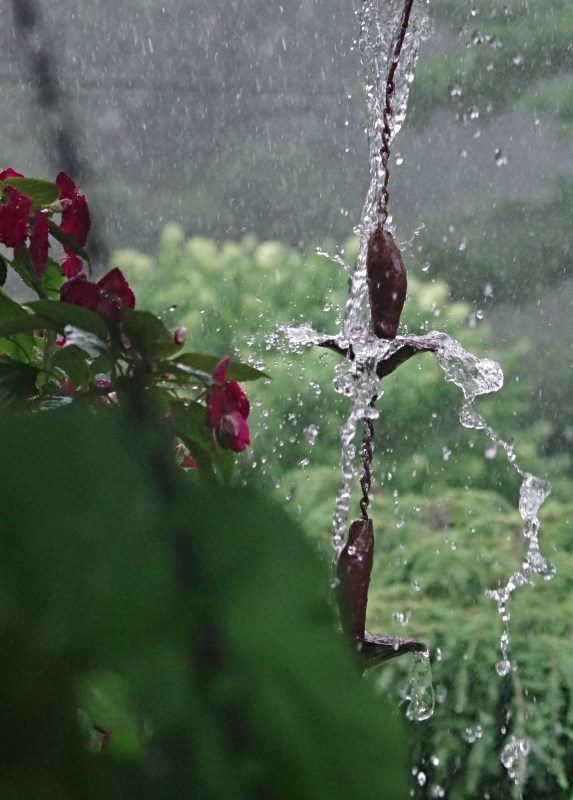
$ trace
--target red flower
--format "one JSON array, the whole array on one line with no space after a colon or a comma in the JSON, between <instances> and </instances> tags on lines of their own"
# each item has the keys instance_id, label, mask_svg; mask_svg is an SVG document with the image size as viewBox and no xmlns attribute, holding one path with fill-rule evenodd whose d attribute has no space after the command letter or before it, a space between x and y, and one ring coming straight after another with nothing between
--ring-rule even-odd
<instances>
[{"instance_id":1,"label":"red flower","mask_svg":"<svg viewBox=\"0 0 573 800\"><path fill-rule=\"evenodd\" d=\"M67 278L69 279L73 278L81 273L83 268L83 262L79 257L70 251L66 251L67 257L64 259L58 260Z\"/></svg>"},{"instance_id":2,"label":"red flower","mask_svg":"<svg viewBox=\"0 0 573 800\"><path fill-rule=\"evenodd\" d=\"M89 282L83 273L78 274L63 285L60 291L60 300L77 305L93 311L98 311L116 323L120 321L120 308L135 308L135 297L119 268L114 268L100 279L98 283Z\"/></svg>"},{"instance_id":3,"label":"red flower","mask_svg":"<svg viewBox=\"0 0 573 800\"><path fill-rule=\"evenodd\" d=\"M215 384L207 395L207 421L210 428L226 434L226 438L230 449L236 452L242 452L250 442L250 435L246 420L249 414L250 408L249 402L245 394L236 382L226 380L226 373L230 357L226 357L219 362L215 368L213 375Z\"/></svg>"},{"instance_id":4,"label":"red flower","mask_svg":"<svg viewBox=\"0 0 573 800\"><path fill-rule=\"evenodd\" d=\"M28 233L28 219L32 204L31 199L23 195L10 185L4 187L2 194L3 201L0 205L0 242L11 248L15 248L25 243Z\"/></svg>"},{"instance_id":5,"label":"red flower","mask_svg":"<svg viewBox=\"0 0 573 800\"><path fill-rule=\"evenodd\" d=\"M30 240L29 251L38 277L42 276L46 262L48 258L48 250L49 246L48 237L49 232L48 225L48 219L40 210L34 212L32 233Z\"/></svg>"},{"instance_id":6,"label":"red flower","mask_svg":"<svg viewBox=\"0 0 573 800\"><path fill-rule=\"evenodd\" d=\"M9 178L18 177L23 177L25 176L17 172L11 168L7 168L0 173L0 181L3 181Z\"/></svg>"},{"instance_id":7,"label":"red flower","mask_svg":"<svg viewBox=\"0 0 573 800\"><path fill-rule=\"evenodd\" d=\"M63 172L60 172L56 179L56 184L60 190L60 201L68 201L61 204L63 207L60 226L61 230L75 239L81 247L85 246L91 222L88 206L85 196L81 194L73 180Z\"/></svg>"}]
</instances>

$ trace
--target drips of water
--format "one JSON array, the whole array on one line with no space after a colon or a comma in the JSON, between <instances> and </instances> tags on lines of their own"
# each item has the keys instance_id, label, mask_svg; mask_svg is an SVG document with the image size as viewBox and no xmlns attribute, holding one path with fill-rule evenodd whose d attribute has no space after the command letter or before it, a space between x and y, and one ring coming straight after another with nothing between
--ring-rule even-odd
<instances>
[{"instance_id":1,"label":"drips of water","mask_svg":"<svg viewBox=\"0 0 573 800\"><path fill-rule=\"evenodd\" d=\"M510 740L504 747L501 753L501 762L507 770L510 778L516 778L517 774L517 765L522 760L522 768L531 748L529 740L525 739L518 739L512 736Z\"/></svg>"},{"instance_id":2,"label":"drips of water","mask_svg":"<svg viewBox=\"0 0 573 800\"><path fill-rule=\"evenodd\" d=\"M409 720L419 722L429 719L433 714L435 703L435 699L433 687L429 653L426 651L413 653L413 662L411 680L406 696L409 701L409 706L405 714Z\"/></svg>"},{"instance_id":3,"label":"drips of water","mask_svg":"<svg viewBox=\"0 0 573 800\"><path fill-rule=\"evenodd\" d=\"M445 334L434 332L421 337L407 336L390 341L376 339L370 332L370 311L368 295L366 260L369 237L380 220L379 199L388 176L382 160L386 82L399 30L403 6L402 0L363 0L360 11L360 48L365 76L365 86L369 117L369 144L371 183L363 208L361 220L355 231L361 239L356 267L351 277L342 330L335 336L320 334L308 326L284 329L292 348L299 349L304 345L323 345L331 341L344 351L351 351L354 356L339 366L334 382L335 390L349 397L353 407L341 431L341 485L337 496L333 522L332 543L337 554L342 550L346 536L348 512L352 483L357 471L355 439L358 423L363 419L374 419L379 415L371 400L381 394L375 368L378 362L388 358L405 344L436 353L447 380L459 386L463 390L465 402L460 412L460 421L464 427L483 430L493 443L504 450L509 461L523 479L519 507L529 548L522 570L511 577L505 587L486 593L496 600L505 627L501 640L502 660L496 667L500 675L507 673L512 666L507 658L509 613L506 605L512 591L538 574L549 580L556 570L540 554L537 536L539 524L536 512L551 490L549 485L519 468L511 445L503 441L473 408L475 397L501 389L504 377L499 364L489 359L479 359L466 351L458 342ZM385 120L390 123L390 134L384 143L388 147L404 123L408 95L421 39L430 32L424 5L415 3L395 77L395 93L392 99L392 114ZM429 654L415 653L412 678L408 693L409 705L407 715L410 720L423 721L431 716L435 703L432 685ZM513 740L502 750L502 761L511 774L516 759L525 757L530 750L527 740ZM331 259L348 271L346 263L337 255ZM478 738L477 729L470 734Z\"/></svg>"}]
</instances>

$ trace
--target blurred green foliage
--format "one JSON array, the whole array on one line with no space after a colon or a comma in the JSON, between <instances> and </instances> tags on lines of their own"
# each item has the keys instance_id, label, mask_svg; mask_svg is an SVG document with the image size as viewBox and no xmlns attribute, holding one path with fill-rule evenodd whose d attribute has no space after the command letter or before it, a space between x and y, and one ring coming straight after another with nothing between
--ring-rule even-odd
<instances>
[{"instance_id":1,"label":"blurred green foliage","mask_svg":"<svg viewBox=\"0 0 573 800\"><path fill-rule=\"evenodd\" d=\"M125 398L122 409L85 409L79 401L64 409L42 414L5 414L0 422L0 478L3 488L0 546L0 765L0 796L9 800L196 798L406 798L403 736L397 716L360 676L354 659L335 630L327 597L328 574L309 543L284 512L250 491L197 483L173 465L167 431L150 425L144 395ZM112 730L111 742L101 754L94 754L90 722Z\"/></svg>"},{"instance_id":2,"label":"blurred green foliage","mask_svg":"<svg viewBox=\"0 0 573 800\"><path fill-rule=\"evenodd\" d=\"M478 409L506 440L513 440L520 467L552 481L553 493L541 511L541 551L558 566L553 582L521 589L510 604L510 657L520 668L501 679L495 671L502 627L494 601L483 596L520 568L525 551L517 505L520 480L499 447L497 452L482 432L463 429L458 420L461 391L448 382L431 354L419 355L384 379L375 430L374 496L371 510L378 541L370 592L368 629L375 633L409 634L426 642L431 650L437 699L436 715L428 722L411 727L415 746L413 765L424 773L425 782L414 783L419 797L479 797L514 798L518 789L527 798L569 798L573 772L568 742L573 733L570 698L573 655L570 644L570 602L569 525L573 492L567 455L542 455L555 432L553 419L536 415L531 381L518 380L522 364L533 356L526 338L517 345L503 346L490 325L479 320L469 304L451 301L445 282L410 278L402 330L420 334L436 327L455 337L473 353L498 359L504 367L506 386L477 402ZM188 344L201 340L216 354L237 353L267 371L274 380L249 391L254 410L252 463L240 473L278 484L290 510L328 559L330 522L339 481L337 432L348 411L346 400L333 392L331 382L341 358L319 349L290 353L276 324L311 322L317 329L335 332L347 288L343 269L311 249L303 256L277 242L258 243L253 237L219 246L204 239L186 240L177 226L167 226L160 241L156 260L131 250L113 256L145 303L155 309L177 304L173 319L188 326ZM532 755L518 765L519 787L512 786L500 761L500 751L511 736L532 738ZM372 682L395 701L405 695L409 662L401 659L371 675ZM343 257L353 264L358 246L353 238L346 243ZM416 257L411 249L404 252L407 265ZM204 311L195 315L190 304Z\"/></svg>"}]
</instances>

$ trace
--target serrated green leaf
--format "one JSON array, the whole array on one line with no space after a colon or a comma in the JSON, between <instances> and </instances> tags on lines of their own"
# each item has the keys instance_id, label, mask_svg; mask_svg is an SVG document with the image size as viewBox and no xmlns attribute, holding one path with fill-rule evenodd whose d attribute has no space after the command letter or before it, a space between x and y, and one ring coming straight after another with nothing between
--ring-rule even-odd
<instances>
[{"instance_id":1,"label":"serrated green leaf","mask_svg":"<svg viewBox=\"0 0 573 800\"><path fill-rule=\"evenodd\" d=\"M174 343L172 334L156 316L147 311L127 309L122 314L123 329L133 347L146 359L153 360L171 355L181 348Z\"/></svg>"},{"instance_id":2,"label":"serrated green leaf","mask_svg":"<svg viewBox=\"0 0 573 800\"><path fill-rule=\"evenodd\" d=\"M10 177L3 182L3 185L9 185L14 187L22 194L30 198L35 206L42 208L51 204L60 198L60 189L54 184L48 181L39 179L14 177Z\"/></svg>"},{"instance_id":3,"label":"serrated green leaf","mask_svg":"<svg viewBox=\"0 0 573 800\"><path fill-rule=\"evenodd\" d=\"M57 347L52 357L52 366L62 370L72 383L74 389L84 386L90 382L91 376L90 369L87 363L88 354L78 346L73 345L62 347Z\"/></svg>"},{"instance_id":4,"label":"serrated green leaf","mask_svg":"<svg viewBox=\"0 0 573 800\"><path fill-rule=\"evenodd\" d=\"M66 233L52 220L48 220L48 226L50 234L67 249L70 250L87 262L91 272L91 263L88 255L84 248L80 246L77 241Z\"/></svg>"},{"instance_id":5,"label":"serrated green leaf","mask_svg":"<svg viewBox=\"0 0 573 800\"><path fill-rule=\"evenodd\" d=\"M48 322L58 332L64 334L66 325L70 325L93 334L105 343L109 332L105 319L102 315L84 308L66 302L50 300L40 300L25 304L30 308L40 317Z\"/></svg>"},{"instance_id":6,"label":"serrated green leaf","mask_svg":"<svg viewBox=\"0 0 573 800\"><path fill-rule=\"evenodd\" d=\"M184 353L173 359L173 363L178 363L209 374L212 374L216 366L221 360L220 356L215 356L194 352L192 353ZM257 380L261 378L270 379L270 376L263 372L243 363L231 360L228 365L227 370L227 379L242 382Z\"/></svg>"},{"instance_id":7,"label":"serrated green leaf","mask_svg":"<svg viewBox=\"0 0 573 800\"><path fill-rule=\"evenodd\" d=\"M49 299L55 300L59 299L59 291L66 279L64 272L60 264L49 258L44 267L44 271L40 280L40 286Z\"/></svg>"}]
</instances>

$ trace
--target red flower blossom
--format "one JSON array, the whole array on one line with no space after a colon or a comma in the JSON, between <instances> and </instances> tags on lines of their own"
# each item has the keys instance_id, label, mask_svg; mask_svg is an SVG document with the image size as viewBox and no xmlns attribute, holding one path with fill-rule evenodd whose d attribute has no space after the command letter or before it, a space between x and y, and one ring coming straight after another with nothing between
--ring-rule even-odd
<instances>
[{"instance_id":1,"label":"red flower blossom","mask_svg":"<svg viewBox=\"0 0 573 800\"><path fill-rule=\"evenodd\" d=\"M70 251L66 251L68 256L64 259L58 260L67 278L69 279L73 278L81 273L83 268L83 262L79 257Z\"/></svg>"},{"instance_id":2,"label":"red flower blossom","mask_svg":"<svg viewBox=\"0 0 573 800\"><path fill-rule=\"evenodd\" d=\"M60 190L60 200L63 207L60 226L61 230L75 239L81 247L85 246L91 222L88 206L85 196L81 194L73 180L63 172L60 172L56 179L56 184Z\"/></svg>"},{"instance_id":3,"label":"red flower blossom","mask_svg":"<svg viewBox=\"0 0 573 800\"><path fill-rule=\"evenodd\" d=\"M120 321L120 308L135 308L135 297L119 268L114 268L100 279L98 283L87 281L86 276L82 273L76 275L62 286L60 292L60 300L70 303L101 313L116 323Z\"/></svg>"},{"instance_id":4,"label":"red flower blossom","mask_svg":"<svg viewBox=\"0 0 573 800\"><path fill-rule=\"evenodd\" d=\"M11 248L15 248L25 243L28 233L28 219L32 204L31 199L23 195L14 188L8 185L4 187L2 194L2 204L0 204L0 242Z\"/></svg>"},{"instance_id":5,"label":"red flower blossom","mask_svg":"<svg viewBox=\"0 0 573 800\"><path fill-rule=\"evenodd\" d=\"M17 172L11 168L7 168L0 172L0 181L3 181L9 178L18 177L25 177L22 174Z\"/></svg>"},{"instance_id":6,"label":"red flower blossom","mask_svg":"<svg viewBox=\"0 0 573 800\"><path fill-rule=\"evenodd\" d=\"M250 435L246 420L249 414L250 408L249 402L245 394L236 382L226 380L226 373L230 357L226 357L219 362L215 368L213 375L215 383L206 396L207 412L207 421L210 428L225 434L230 449L235 452L242 452L250 442Z\"/></svg>"},{"instance_id":7,"label":"red flower blossom","mask_svg":"<svg viewBox=\"0 0 573 800\"><path fill-rule=\"evenodd\" d=\"M38 210L34 212L32 232L29 249L30 254L35 267L37 277L41 277L48 257L48 252L49 246L48 237L49 233L47 216Z\"/></svg>"}]
</instances>

